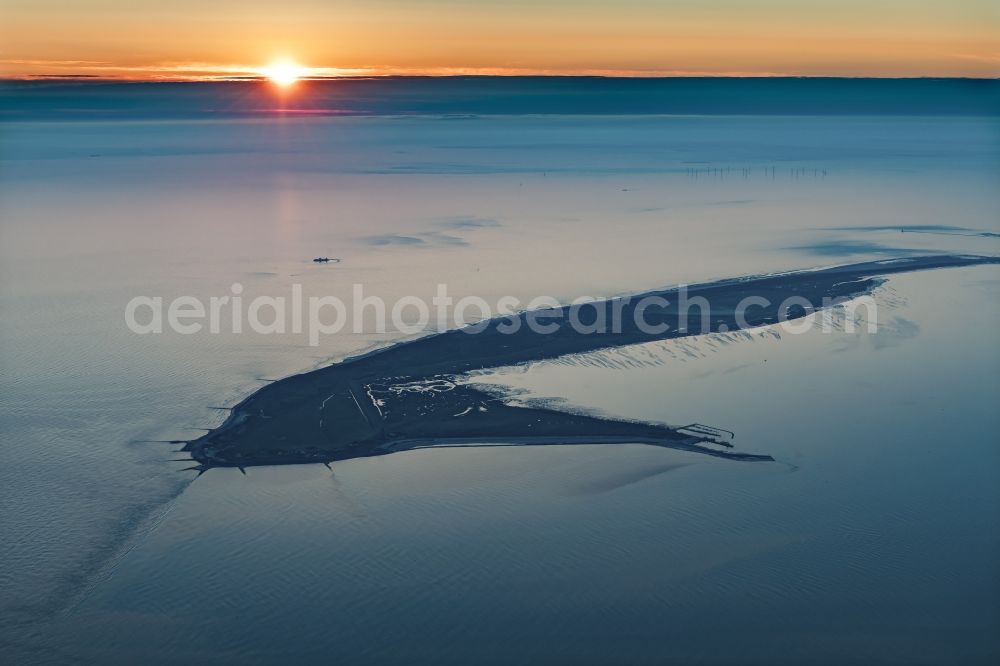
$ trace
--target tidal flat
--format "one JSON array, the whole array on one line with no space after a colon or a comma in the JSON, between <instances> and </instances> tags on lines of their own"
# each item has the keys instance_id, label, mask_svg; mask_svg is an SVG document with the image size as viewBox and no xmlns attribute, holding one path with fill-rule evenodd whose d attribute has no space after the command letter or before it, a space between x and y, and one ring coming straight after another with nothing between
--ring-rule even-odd
<instances>
[{"instance_id":1,"label":"tidal flat","mask_svg":"<svg viewBox=\"0 0 1000 666\"><path fill-rule=\"evenodd\" d=\"M494 302L503 295L612 298L670 285L910 257L997 254L996 106L983 97L982 112L928 95L935 115L871 115L855 95L850 113L796 115L784 101L754 115L507 115L462 116L248 117L91 118L89 88L75 87L3 121L0 183L0 487L0 648L16 663L420 663L802 663L806 662L993 663L997 654L998 461L998 282L995 264L893 274L871 293L879 305L879 333L775 335L776 327L663 340L449 375L511 403L638 424L707 424L736 432L733 448L705 443L709 449L771 456L776 461L749 464L671 447L627 444L434 448L308 464L215 467L198 479L170 448L138 440L194 440L230 416L208 407L237 405L270 378L293 377L402 342L398 331L330 336L319 349L296 335L134 335L125 325L122 308L135 295L208 297L243 283L245 297L287 294L292 285L347 300L355 282L389 303L410 294L431 298L438 283ZM153 112L192 106L182 85L143 98ZM318 401L303 416L318 426ZM317 256L338 257L338 264L314 265ZM895 95L909 110L913 95Z\"/></svg>"}]
</instances>

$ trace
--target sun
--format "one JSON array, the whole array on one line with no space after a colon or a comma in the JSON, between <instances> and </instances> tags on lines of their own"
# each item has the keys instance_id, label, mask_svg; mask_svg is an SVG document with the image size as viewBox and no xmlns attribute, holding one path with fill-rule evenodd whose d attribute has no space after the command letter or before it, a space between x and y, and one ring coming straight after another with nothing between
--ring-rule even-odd
<instances>
[{"instance_id":1,"label":"sun","mask_svg":"<svg viewBox=\"0 0 1000 666\"><path fill-rule=\"evenodd\" d=\"M267 78L276 85L282 87L287 87L292 85L305 75L308 70L292 60L286 59L281 59L272 62L260 70L260 74Z\"/></svg>"}]
</instances>

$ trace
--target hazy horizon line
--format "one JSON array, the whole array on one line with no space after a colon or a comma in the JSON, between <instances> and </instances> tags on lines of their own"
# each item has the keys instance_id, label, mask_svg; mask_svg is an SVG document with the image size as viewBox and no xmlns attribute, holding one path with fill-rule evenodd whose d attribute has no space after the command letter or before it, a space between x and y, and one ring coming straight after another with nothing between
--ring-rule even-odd
<instances>
[{"instance_id":1,"label":"hazy horizon line","mask_svg":"<svg viewBox=\"0 0 1000 666\"><path fill-rule=\"evenodd\" d=\"M417 73L353 74L299 77L300 82L321 82L351 80L426 79L457 79L470 78L493 79L545 79L620 79L624 80L689 79L783 79L887 80L960 80L999 81L1000 76L955 75L947 76L930 74L922 75L853 75L774 73L655 73L647 74L625 73L618 74L602 73L429 73ZM0 82L54 82L163 83L228 83L269 82L269 77L258 75L155 76L151 77L81 74L33 74L14 76L0 76Z\"/></svg>"}]
</instances>

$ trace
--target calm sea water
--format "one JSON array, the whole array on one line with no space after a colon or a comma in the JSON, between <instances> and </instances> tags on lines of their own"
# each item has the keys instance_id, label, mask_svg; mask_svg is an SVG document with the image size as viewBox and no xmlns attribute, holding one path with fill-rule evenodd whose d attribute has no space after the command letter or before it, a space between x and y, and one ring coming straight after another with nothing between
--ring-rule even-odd
<instances>
[{"instance_id":1,"label":"calm sea water","mask_svg":"<svg viewBox=\"0 0 1000 666\"><path fill-rule=\"evenodd\" d=\"M777 457L775 465L745 465L639 446L424 451L322 467L214 470L193 483L165 446L139 440L188 438L222 418L211 406L232 404L267 379L298 372L399 337L400 333L339 335L311 348L303 335L134 335L124 326L124 306L135 295L223 295L238 281L247 294L287 295L294 282L310 293L347 296L354 282L387 299L431 293L441 282L456 296L607 296L677 283L931 251L996 253L999 214L997 120L987 117L762 116L609 116L393 117L7 122L0 127L0 489L0 645L17 662L278 663L288 657L315 662L709 662L854 658L890 662L991 661L1000 651L997 484L998 274L995 266L895 277L879 292L881 332L702 340L565 359L476 378L578 408L673 423L700 421L734 429L740 448ZM315 266L316 255L339 257L340 264Z\"/></svg>"}]
</instances>

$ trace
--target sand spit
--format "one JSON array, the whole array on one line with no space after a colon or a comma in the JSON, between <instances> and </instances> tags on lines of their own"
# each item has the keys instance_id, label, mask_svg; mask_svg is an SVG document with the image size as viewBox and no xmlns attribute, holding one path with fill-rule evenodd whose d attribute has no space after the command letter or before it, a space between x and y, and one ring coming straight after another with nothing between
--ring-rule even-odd
<instances>
[{"instance_id":1,"label":"sand spit","mask_svg":"<svg viewBox=\"0 0 1000 666\"><path fill-rule=\"evenodd\" d=\"M536 406L512 406L503 396L461 381L465 373L627 345L766 325L802 317L834 301L868 295L888 274L1000 262L998 257L947 255L887 260L802 271L731 279L686 287L687 300L702 296L710 305L710 316L703 318L696 307L682 318L678 287L587 304L573 314L578 325L571 325L570 306L500 317L470 327L431 335L268 384L235 406L222 426L184 445L200 474L210 468L284 464L323 463L428 447L494 445L572 445L594 443L642 443L744 461L772 460L771 456L734 452L728 433L711 429L616 420ZM603 314L617 313L618 330L591 330ZM753 296L757 304L738 316L738 304ZM797 298L797 306L781 308L791 296Z\"/></svg>"}]
</instances>

